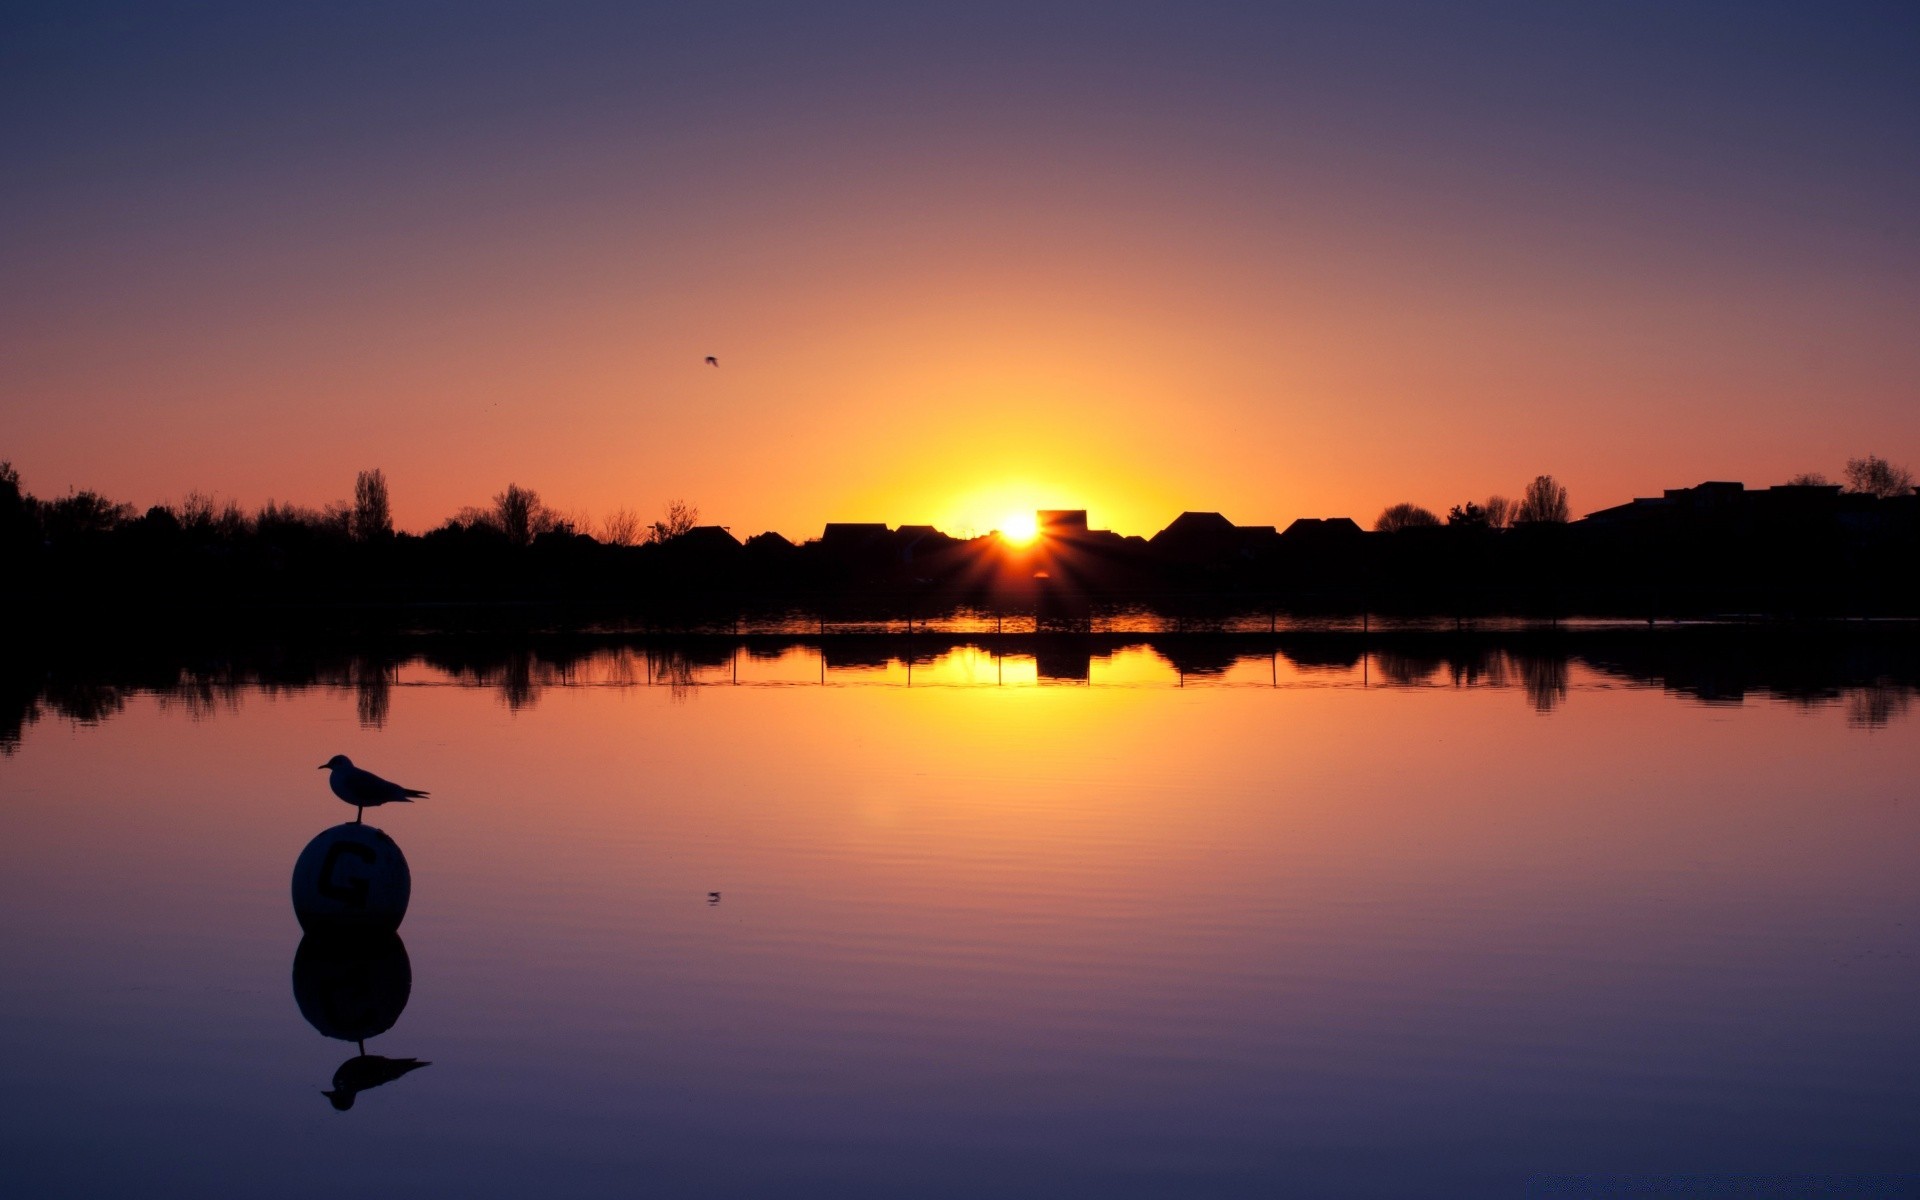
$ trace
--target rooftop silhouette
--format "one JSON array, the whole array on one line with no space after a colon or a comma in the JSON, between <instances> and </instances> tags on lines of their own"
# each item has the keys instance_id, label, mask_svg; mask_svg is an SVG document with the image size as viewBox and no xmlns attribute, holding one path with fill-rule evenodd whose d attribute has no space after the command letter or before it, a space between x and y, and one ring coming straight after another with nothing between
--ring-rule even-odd
<instances>
[{"instance_id":1,"label":"rooftop silhouette","mask_svg":"<svg viewBox=\"0 0 1920 1200\"><path fill-rule=\"evenodd\" d=\"M1218 511L1184 511L1148 538L1096 528L1085 509L1038 510L1032 539L952 536L930 525L832 521L800 544L774 532L742 538L679 501L639 539L640 522L629 513L595 537L547 510L534 492L510 485L488 509L465 510L425 535L392 531L383 476L363 471L352 503L318 512L268 504L252 516L202 497L140 513L90 492L47 501L23 494L11 469L0 472L0 559L18 600L49 618L103 611L169 614L352 607L365 614L453 605L538 605L655 614L664 622L767 604L879 604L900 612L969 604L1042 613L1048 626L1072 627L1091 606L1123 600L1192 603L1206 597L1274 608L1347 612L1683 617L1753 613L1807 618L1920 613L1912 576L1920 545L1920 496L1897 468L1879 494L1811 481L1751 490L1736 482L1709 481L1569 519L1565 489L1540 476L1517 504L1496 498L1454 507L1447 522L1414 505L1392 505L1370 531L1348 516L1299 517L1284 526L1241 523ZM164 590L136 585L165 578Z\"/></svg>"}]
</instances>

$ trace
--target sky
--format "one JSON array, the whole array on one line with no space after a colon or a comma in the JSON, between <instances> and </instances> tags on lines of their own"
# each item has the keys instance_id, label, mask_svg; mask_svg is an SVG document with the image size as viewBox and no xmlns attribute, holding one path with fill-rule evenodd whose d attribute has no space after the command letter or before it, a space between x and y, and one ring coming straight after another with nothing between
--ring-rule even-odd
<instances>
[{"instance_id":1,"label":"sky","mask_svg":"<svg viewBox=\"0 0 1920 1200\"><path fill-rule=\"evenodd\" d=\"M1246 525L1517 494L1540 472L1567 485L1577 514L1709 478L1770 484L1870 453L1920 467L1920 6L1909 3L1370 3L1258 4L8 4L0 31L0 451L37 495L88 487L142 507L203 493L315 505L349 496L359 469L384 470L400 527L422 531L516 482L582 519L684 499L735 532L816 536L825 521L876 520L982 533L1033 507L1088 508L1093 526L1150 534L1184 509L1217 510Z\"/></svg>"}]
</instances>

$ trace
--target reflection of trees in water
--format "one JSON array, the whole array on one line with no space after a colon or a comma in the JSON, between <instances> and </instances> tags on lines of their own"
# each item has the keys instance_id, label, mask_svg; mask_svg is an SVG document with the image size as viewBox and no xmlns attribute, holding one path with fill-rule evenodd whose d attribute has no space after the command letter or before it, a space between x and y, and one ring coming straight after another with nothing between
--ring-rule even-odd
<instances>
[{"instance_id":1,"label":"reflection of trees in water","mask_svg":"<svg viewBox=\"0 0 1920 1200\"><path fill-rule=\"evenodd\" d=\"M1512 685L1509 669L1509 655L1497 649L1449 657L1447 665L1451 681L1454 687L1478 687L1505 688Z\"/></svg>"},{"instance_id":2,"label":"reflection of trees in water","mask_svg":"<svg viewBox=\"0 0 1920 1200\"><path fill-rule=\"evenodd\" d=\"M678 651L650 652L651 670L651 679L655 684L667 686L671 699L682 702L696 696L695 662L685 653Z\"/></svg>"},{"instance_id":3,"label":"reflection of trees in water","mask_svg":"<svg viewBox=\"0 0 1920 1200\"><path fill-rule=\"evenodd\" d=\"M510 711L517 712L530 707L537 701L543 686L550 682L531 649L512 647L483 653L455 653L444 649L426 657L424 661L459 681L497 689L503 702Z\"/></svg>"},{"instance_id":4,"label":"reflection of trees in water","mask_svg":"<svg viewBox=\"0 0 1920 1200\"><path fill-rule=\"evenodd\" d=\"M38 723L50 713L78 725L96 724L122 711L135 689L114 685L47 680L41 687L8 688L0 713L0 756L11 756L17 749L26 728Z\"/></svg>"},{"instance_id":5,"label":"reflection of trees in water","mask_svg":"<svg viewBox=\"0 0 1920 1200\"><path fill-rule=\"evenodd\" d=\"M1384 650L1373 654L1373 670L1392 686L1422 686L1428 683L1440 667L1441 661L1438 657L1417 655L1391 650Z\"/></svg>"},{"instance_id":6,"label":"reflection of trees in water","mask_svg":"<svg viewBox=\"0 0 1920 1200\"><path fill-rule=\"evenodd\" d=\"M1559 653L1525 653L1490 647L1472 647L1449 650L1444 655L1385 650L1374 653L1372 660L1374 669L1388 686L1426 686L1443 667L1453 687L1513 688L1516 680L1538 712L1551 713L1565 698L1569 689L1569 659Z\"/></svg>"},{"instance_id":7,"label":"reflection of trees in water","mask_svg":"<svg viewBox=\"0 0 1920 1200\"><path fill-rule=\"evenodd\" d=\"M134 689L112 684L66 683L50 681L41 694L40 701L55 714L81 725L95 724L122 711Z\"/></svg>"},{"instance_id":8,"label":"reflection of trees in water","mask_svg":"<svg viewBox=\"0 0 1920 1200\"><path fill-rule=\"evenodd\" d=\"M630 686L644 683L647 677L643 658L631 648L622 646L611 650L602 656L600 667L601 677L609 684L619 686Z\"/></svg>"},{"instance_id":9,"label":"reflection of trees in water","mask_svg":"<svg viewBox=\"0 0 1920 1200\"><path fill-rule=\"evenodd\" d=\"M510 712L518 712L533 705L539 696L534 679L532 654L524 652L511 655L499 673L498 686L502 698Z\"/></svg>"},{"instance_id":10,"label":"reflection of trees in water","mask_svg":"<svg viewBox=\"0 0 1920 1200\"><path fill-rule=\"evenodd\" d=\"M230 713L238 711L248 682L225 666L211 670L180 672L171 688L158 689L157 694L163 712L173 705L183 708L194 721L212 717L223 710Z\"/></svg>"},{"instance_id":11,"label":"reflection of trees in water","mask_svg":"<svg viewBox=\"0 0 1920 1200\"><path fill-rule=\"evenodd\" d=\"M356 658L352 670L355 690L358 723L363 728L376 730L383 729L389 715L391 703L391 687L390 668L386 661L363 656Z\"/></svg>"},{"instance_id":12,"label":"reflection of trees in water","mask_svg":"<svg viewBox=\"0 0 1920 1200\"><path fill-rule=\"evenodd\" d=\"M1847 725L1852 728L1880 728L1886 726L1896 717L1904 717L1912 706L1913 689L1877 680L1873 684L1845 691Z\"/></svg>"},{"instance_id":13,"label":"reflection of trees in water","mask_svg":"<svg viewBox=\"0 0 1920 1200\"><path fill-rule=\"evenodd\" d=\"M1569 688L1569 662L1565 657L1557 655L1512 655L1511 659L1520 677L1522 686L1533 708L1541 714L1551 713L1566 698Z\"/></svg>"},{"instance_id":14,"label":"reflection of trees in water","mask_svg":"<svg viewBox=\"0 0 1920 1200\"><path fill-rule=\"evenodd\" d=\"M460 684L495 689L509 711L531 708L547 687L662 684L674 700L688 700L703 684L731 682L734 656L772 661L800 646L820 654L826 667L884 667L910 658L921 666L973 643L967 635L842 635L830 638L624 637L613 635L344 639L341 646L266 643L241 652L149 645L68 657L45 652L0 659L0 754L12 754L30 725L55 716L83 725L108 720L140 694L199 719L238 708L245 695L297 695L315 687L352 691L361 726L379 730L388 722L402 664L420 664ZM1656 685L1687 702L1735 704L1757 696L1823 708L1842 706L1851 728L1880 728L1909 717L1920 676L1920 651L1901 637L1771 636L1729 629L1695 635L1570 634L1545 637L1308 634L1222 635L1083 634L1031 643L1033 651L1059 650L1039 658L1041 682L1087 682L1087 663L1127 649L1149 650L1180 670L1185 682L1201 682L1243 664L1282 655L1303 673L1369 670L1381 686L1420 687L1441 679L1459 687L1518 688L1539 712L1555 712L1568 696L1572 661L1601 676Z\"/></svg>"}]
</instances>

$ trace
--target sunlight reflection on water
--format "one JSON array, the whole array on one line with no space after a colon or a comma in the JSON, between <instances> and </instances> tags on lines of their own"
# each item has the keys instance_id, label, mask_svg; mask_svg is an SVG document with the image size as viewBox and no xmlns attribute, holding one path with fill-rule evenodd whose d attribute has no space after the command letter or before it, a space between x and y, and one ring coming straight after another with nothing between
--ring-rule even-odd
<instances>
[{"instance_id":1,"label":"sunlight reflection on water","mask_svg":"<svg viewBox=\"0 0 1920 1200\"><path fill-rule=\"evenodd\" d=\"M1245 653L1215 644L1072 642L1000 653L990 646L745 642L685 647L406 655L276 677L206 671L156 686L49 694L0 769L13 836L0 886L0 1020L11 1030L0 1186L17 1195L335 1195L340 1165L396 1194L1255 1195L1515 1195L1531 1176L1586 1171L1913 1172L1920 944L1914 739L1879 735L1909 719L1906 686L1652 670L1520 650ZM351 818L312 767L335 752L433 793L368 815L406 848L415 888L400 947L330 955L302 945L285 890L294 854L319 828Z\"/></svg>"}]
</instances>

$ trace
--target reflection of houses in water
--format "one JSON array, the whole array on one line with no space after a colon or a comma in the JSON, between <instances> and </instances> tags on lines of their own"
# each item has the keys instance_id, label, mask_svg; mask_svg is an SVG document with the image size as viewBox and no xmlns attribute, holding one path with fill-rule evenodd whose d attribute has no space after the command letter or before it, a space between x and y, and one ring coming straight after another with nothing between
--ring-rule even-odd
<instances>
[{"instance_id":1,"label":"reflection of houses in water","mask_svg":"<svg viewBox=\"0 0 1920 1200\"><path fill-rule=\"evenodd\" d=\"M1090 682L1092 654L1090 646L1082 641L1066 638L1044 638L1038 640L1033 652L1037 679L1060 682Z\"/></svg>"}]
</instances>

